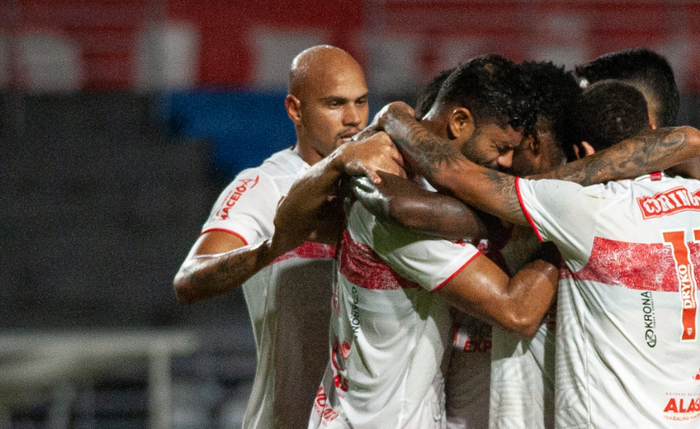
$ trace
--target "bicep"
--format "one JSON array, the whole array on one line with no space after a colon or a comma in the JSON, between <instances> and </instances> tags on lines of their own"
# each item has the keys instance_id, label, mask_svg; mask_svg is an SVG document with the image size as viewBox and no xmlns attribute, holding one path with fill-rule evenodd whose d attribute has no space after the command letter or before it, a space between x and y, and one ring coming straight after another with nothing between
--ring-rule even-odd
<instances>
[{"instance_id":1,"label":"bicep","mask_svg":"<svg viewBox=\"0 0 700 429\"><path fill-rule=\"evenodd\" d=\"M193 246L188 257L191 258L196 256L211 255L227 252L247 245L242 238L235 234L230 232L222 231L216 231L209 231L202 234L197 240Z\"/></svg>"},{"instance_id":2,"label":"bicep","mask_svg":"<svg viewBox=\"0 0 700 429\"><path fill-rule=\"evenodd\" d=\"M418 230L427 235L452 240L468 240L484 238L487 234L486 227L479 217L463 203L457 199L421 188L417 183L404 178L379 172L383 182L375 184L365 178L354 178L353 192L366 209L379 219L390 219L404 226Z\"/></svg>"},{"instance_id":3,"label":"bicep","mask_svg":"<svg viewBox=\"0 0 700 429\"><path fill-rule=\"evenodd\" d=\"M501 310L501 299L507 288L510 279L498 266L484 255L479 255L438 291L441 297L457 309L491 323L498 322L498 316Z\"/></svg>"}]
</instances>

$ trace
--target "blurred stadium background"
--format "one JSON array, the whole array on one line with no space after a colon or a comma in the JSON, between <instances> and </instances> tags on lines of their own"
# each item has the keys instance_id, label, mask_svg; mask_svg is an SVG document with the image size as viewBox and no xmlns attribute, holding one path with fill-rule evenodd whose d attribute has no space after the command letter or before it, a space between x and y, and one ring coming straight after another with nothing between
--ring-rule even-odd
<instances>
[{"instance_id":1,"label":"blurred stadium background","mask_svg":"<svg viewBox=\"0 0 700 429\"><path fill-rule=\"evenodd\" d=\"M232 176L242 168L257 165L271 153L294 143L294 130L283 109L288 68L293 56L306 47L327 42L351 52L365 68L371 92L372 115L387 100L413 101L415 92L439 71L477 54L495 52L517 60L550 60L570 67L611 51L631 47L649 47L669 57L683 93L679 123L700 126L700 2L683 0L592 1L510 0L504 1L368 0L0 0L0 428L239 428L255 363L255 351L244 302L239 292L187 307L177 305L171 280L195 239L213 201Z\"/></svg>"}]
</instances>

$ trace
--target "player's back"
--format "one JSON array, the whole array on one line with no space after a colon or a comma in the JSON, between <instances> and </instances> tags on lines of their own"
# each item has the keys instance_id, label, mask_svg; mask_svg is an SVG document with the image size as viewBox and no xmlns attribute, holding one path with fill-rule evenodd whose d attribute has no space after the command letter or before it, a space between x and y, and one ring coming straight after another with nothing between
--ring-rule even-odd
<instances>
[{"instance_id":1,"label":"player's back","mask_svg":"<svg viewBox=\"0 0 700 429\"><path fill-rule=\"evenodd\" d=\"M556 401L558 427L697 427L700 416L700 350L697 337L696 268L700 262L700 182L676 178L644 176L633 181L615 182L583 189L582 203L575 214L565 217L564 222L576 223L550 235L560 248L570 270L561 283L558 303Z\"/></svg>"}]
</instances>

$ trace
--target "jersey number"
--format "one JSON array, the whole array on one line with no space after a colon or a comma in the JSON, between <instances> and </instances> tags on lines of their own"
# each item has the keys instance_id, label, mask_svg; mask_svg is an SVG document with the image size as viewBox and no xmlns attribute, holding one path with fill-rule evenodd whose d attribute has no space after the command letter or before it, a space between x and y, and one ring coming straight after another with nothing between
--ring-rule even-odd
<instances>
[{"instance_id":1,"label":"jersey number","mask_svg":"<svg viewBox=\"0 0 700 429\"><path fill-rule=\"evenodd\" d=\"M663 233L664 242L672 247L677 276L679 281L679 288L682 304L682 321L683 329L681 341L694 341L696 338L696 323L697 303L696 296L697 286L694 273L694 267L690 259L690 251L687 244L685 231L672 231ZM700 240L700 230L694 230L694 238L696 241Z\"/></svg>"}]
</instances>

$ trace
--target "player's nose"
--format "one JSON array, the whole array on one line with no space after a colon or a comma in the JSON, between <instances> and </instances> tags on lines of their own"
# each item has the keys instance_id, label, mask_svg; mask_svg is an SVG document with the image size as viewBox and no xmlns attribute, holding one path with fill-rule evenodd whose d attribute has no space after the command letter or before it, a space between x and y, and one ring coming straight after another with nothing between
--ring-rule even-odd
<instances>
[{"instance_id":1,"label":"player's nose","mask_svg":"<svg viewBox=\"0 0 700 429\"><path fill-rule=\"evenodd\" d=\"M509 168L512 166L513 156L513 151L511 150L500 156L497 160L498 165L502 168Z\"/></svg>"}]
</instances>

